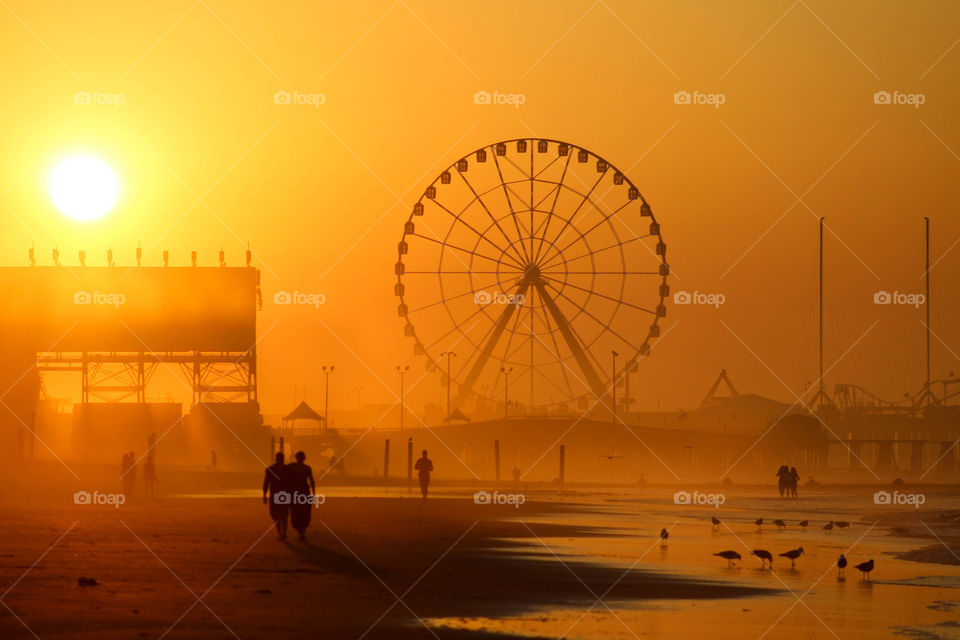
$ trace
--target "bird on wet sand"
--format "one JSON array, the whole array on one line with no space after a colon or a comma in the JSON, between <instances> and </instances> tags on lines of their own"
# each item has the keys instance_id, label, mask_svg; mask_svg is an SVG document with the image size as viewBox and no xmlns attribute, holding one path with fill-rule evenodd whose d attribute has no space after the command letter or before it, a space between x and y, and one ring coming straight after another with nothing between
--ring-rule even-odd
<instances>
[{"instance_id":1,"label":"bird on wet sand","mask_svg":"<svg viewBox=\"0 0 960 640\"><path fill-rule=\"evenodd\" d=\"M841 554L837 560L838 573L838 577L845 575L845 569L847 566L848 562L844 555L845 554Z\"/></svg>"},{"instance_id":2,"label":"bird on wet sand","mask_svg":"<svg viewBox=\"0 0 960 640\"><path fill-rule=\"evenodd\" d=\"M795 560L799 558L804 552L803 547L799 547L796 549L790 550L786 552L779 554L779 556L789 558L791 561L791 568L795 567Z\"/></svg>"},{"instance_id":3,"label":"bird on wet sand","mask_svg":"<svg viewBox=\"0 0 960 640\"><path fill-rule=\"evenodd\" d=\"M753 549L751 554L761 559L761 569L769 563L769 567L772 571L772 562L773 558L771 553L769 551L761 549Z\"/></svg>"},{"instance_id":4,"label":"bird on wet sand","mask_svg":"<svg viewBox=\"0 0 960 640\"><path fill-rule=\"evenodd\" d=\"M835 526L842 530L844 530L850 526L851 525L847 522L843 521L835 521Z\"/></svg>"},{"instance_id":5,"label":"bird on wet sand","mask_svg":"<svg viewBox=\"0 0 960 640\"><path fill-rule=\"evenodd\" d=\"M659 534L660 541L661 543L661 547L665 546L667 540L669 536L669 532L664 527Z\"/></svg>"},{"instance_id":6,"label":"bird on wet sand","mask_svg":"<svg viewBox=\"0 0 960 640\"><path fill-rule=\"evenodd\" d=\"M874 569L874 560L870 559L869 561L863 562L856 565L855 564L855 568L862 572L862 578L869 580L869 576L870 572Z\"/></svg>"},{"instance_id":7,"label":"bird on wet sand","mask_svg":"<svg viewBox=\"0 0 960 640\"><path fill-rule=\"evenodd\" d=\"M726 550L721 552L715 553L713 555L724 558L728 561L728 566L733 566L734 560L741 560L741 556L738 552L731 550Z\"/></svg>"},{"instance_id":8,"label":"bird on wet sand","mask_svg":"<svg viewBox=\"0 0 960 640\"><path fill-rule=\"evenodd\" d=\"M719 519L714 516L710 518L713 526L713 530L717 530L718 529L721 522Z\"/></svg>"},{"instance_id":9,"label":"bird on wet sand","mask_svg":"<svg viewBox=\"0 0 960 640\"><path fill-rule=\"evenodd\" d=\"M809 523L809 521L808 520L804 520L799 523L799 526L805 530Z\"/></svg>"},{"instance_id":10,"label":"bird on wet sand","mask_svg":"<svg viewBox=\"0 0 960 640\"><path fill-rule=\"evenodd\" d=\"M834 527L834 522L830 521L821 528L828 533L830 533Z\"/></svg>"},{"instance_id":11,"label":"bird on wet sand","mask_svg":"<svg viewBox=\"0 0 960 640\"><path fill-rule=\"evenodd\" d=\"M782 520L778 519L773 522L777 526L778 530L783 529L786 527L786 523Z\"/></svg>"},{"instance_id":12,"label":"bird on wet sand","mask_svg":"<svg viewBox=\"0 0 960 640\"><path fill-rule=\"evenodd\" d=\"M764 521L762 517L755 520L754 524L756 524L758 528L758 530L762 530L762 525Z\"/></svg>"}]
</instances>

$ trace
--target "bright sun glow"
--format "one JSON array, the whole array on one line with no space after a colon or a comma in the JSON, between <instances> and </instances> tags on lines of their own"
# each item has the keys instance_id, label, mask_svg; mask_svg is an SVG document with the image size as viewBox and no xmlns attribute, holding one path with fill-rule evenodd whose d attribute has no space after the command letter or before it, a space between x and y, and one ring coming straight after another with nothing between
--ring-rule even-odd
<instances>
[{"instance_id":1,"label":"bright sun glow","mask_svg":"<svg viewBox=\"0 0 960 640\"><path fill-rule=\"evenodd\" d=\"M68 217L78 220L91 220L99 217L108 212L116 202L118 191L117 177L108 165L93 157L87 156L77 156L65 160L59 164L53 172L50 182L50 194L57 208Z\"/></svg>"}]
</instances>

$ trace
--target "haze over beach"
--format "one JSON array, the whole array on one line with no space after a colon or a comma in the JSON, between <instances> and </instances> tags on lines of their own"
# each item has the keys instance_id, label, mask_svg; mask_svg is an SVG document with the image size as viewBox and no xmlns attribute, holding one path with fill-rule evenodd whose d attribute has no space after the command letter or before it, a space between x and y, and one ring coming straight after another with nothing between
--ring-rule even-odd
<instances>
[{"instance_id":1,"label":"haze over beach","mask_svg":"<svg viewBox=\"0 0 960 640\"><path fill-rule=\"evenodd\" d=\"M0 167L0 638L809 638L960 638L960 374L960 119L960 7L951 3L860 2L526 3L225 3L200 0L156 5L0 3L3 153Z\"/></svg>"}]
</instances>

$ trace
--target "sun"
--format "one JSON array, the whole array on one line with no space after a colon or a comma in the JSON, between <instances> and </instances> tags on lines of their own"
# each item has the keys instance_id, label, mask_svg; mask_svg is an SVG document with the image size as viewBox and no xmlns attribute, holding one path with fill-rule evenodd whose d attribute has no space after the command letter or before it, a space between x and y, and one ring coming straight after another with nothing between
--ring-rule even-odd
<instances>
[{"instance_id":1,"label":"sun","mask_svg":"<svg viewBox=\"0 0 960 640\"><path fill-rule=\"evenodd\" d=\"M75 220L92 220L100 217L112 209L117 199L118 193L118 181L116 175L107 164L92 156L75 156L62 161L53 171L49 184L50 194L54 203L63 214Z\"/></svg>"}]
</instances>

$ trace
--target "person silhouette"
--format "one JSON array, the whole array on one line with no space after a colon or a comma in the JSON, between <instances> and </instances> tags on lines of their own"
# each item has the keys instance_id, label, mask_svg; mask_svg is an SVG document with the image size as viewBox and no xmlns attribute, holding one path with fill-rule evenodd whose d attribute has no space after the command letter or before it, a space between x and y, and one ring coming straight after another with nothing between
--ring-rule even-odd
<instances>
[{"instance_id":1,"label":"person silhouette","mask_svg":"<svg viewBox=\"0 0 960 640\"><path fill-rule=\"evenodd\" d=\"M417 470L421 491L423 501L427 501L428 489L430 481L430 474L434 469L432 461L428 457L428 451L423 449L421 458L416 461L415 468Z\"/></svg>"},{"instance_id":2,"label":"person silhouette","mask_svg":"<svg viewBox=\"0 0 960 640\"><path fill-rule=\"evenodd\" d=\"M798 485L800 477L799 473L795 467L791 467L789 471L790 475L790 482L789 489L791 497L798 498Z\"/></svg>"},{"instance_id":3,"label":"person silhouette","mask_svg":"<svg viewBox=\"0 0 960 640\"><path fill-rule=\"evenodd\" d=\"M299 540L306 541L306 528L310 525L311 512L315 499L315 484L311 467L304 464L305 454L302 450L295 453L296 462L292 463L288 466L290 484L292 491L290 506L290 518L291 524L298 532Z\"/></svg>"},{"instance_id":4,"label":"person silhouette","mask_svg":"<svg viewBox=\"0 0 960 640\"><path fill-rule=\"evenodd\" d=\"M143 478L146 496L151 498L155 496L155 485L158 481L156 474L156 468L154 460L151 454L146 460L143 467Z\"/></svg>"},{"instance_id":5,"label":"person silhouette","mask_svg":"<svg viewBox=\"0 0 960 640\"><path fill-rule=\"evenodd\" d=\"M789 487L792 477L788 468L785 464L781 466L776 474L778 478L778 487L780 496L784 497L785 492L789 492Z\"/></svg>"},{"instance_id":6,"label":"person silhouette","mask_svg":"<svg viewBox=\"0 0 960 640\"><path fill-rule=\"evenodd\" d=\"M284 461L284 453L278 452L275 456L275 463L266 468L262 489L264 504L269 504L269 515L274 522L278 533L278 539L285 540L287 531L288 519L290 508L290 472Z\"/></svg>"}]
</instances>

